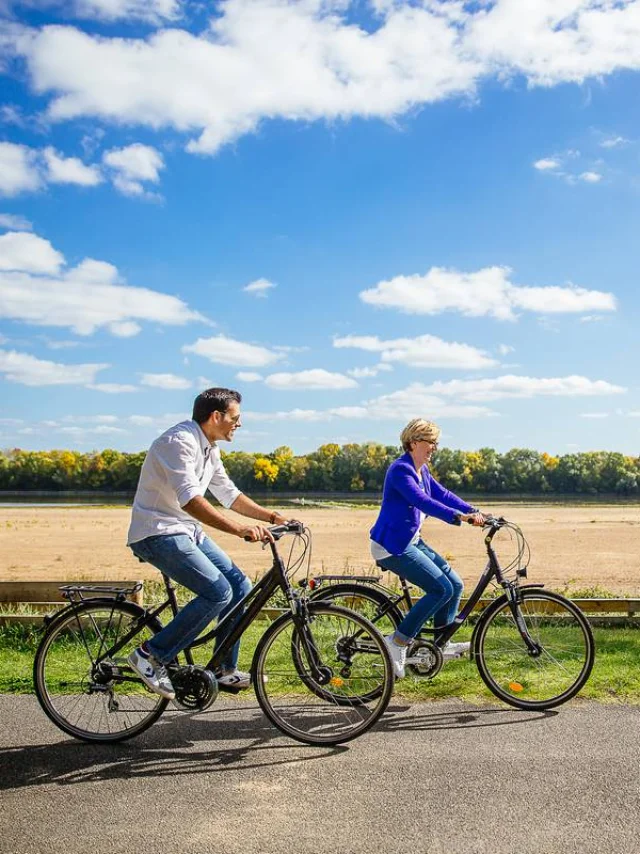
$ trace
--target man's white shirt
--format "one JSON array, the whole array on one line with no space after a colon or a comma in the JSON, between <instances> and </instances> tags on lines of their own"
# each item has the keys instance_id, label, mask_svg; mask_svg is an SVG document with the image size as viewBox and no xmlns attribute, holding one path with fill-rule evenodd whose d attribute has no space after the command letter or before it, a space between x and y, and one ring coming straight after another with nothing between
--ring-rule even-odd
<instances>
[{"instance_id":1,"label":"man's white shirt","mask_svg":"<svg viewBox=\"0 0 640 854\"><path fill-rule=\"evenodd\" d=\"M172 427L156 439L150 447L142 467L132 509L132 517L127 539L127 545L155 535L186 534L198 542L203 536L202 527L192 516L182 509L194 496L203 496L208 488L224 507L229 508L241 493L229 477L222 463L217 443L210 444L198 423L192 420L187 420Z\"/></svg>"}]
</instances>

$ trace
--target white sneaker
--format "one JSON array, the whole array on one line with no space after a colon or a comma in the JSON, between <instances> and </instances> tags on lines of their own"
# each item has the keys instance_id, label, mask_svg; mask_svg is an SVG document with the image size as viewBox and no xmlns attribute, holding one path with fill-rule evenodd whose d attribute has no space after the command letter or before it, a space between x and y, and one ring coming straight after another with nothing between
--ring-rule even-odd
<instances>
[{"instance_id":1,"label":"white sneaker","mask_svg":"<svg viewBox=\"0 0 640 854\"><path fill-rule=\"evenodd\" d=\"M244 672L237 669L234 672L216 676L219 688L225 690L232 692L237 692L241 690L248 689L251 685L251 677L250 673Z\"/></svg>"},{"instance_id":2,"label":"white sneaker","mask_svg":"<svg viewBox=\"0 0 640 854\"><path fill-rule=\"evenodd\" d=\"M471 642L461 642L457 643L447 642L442 650L443 658L444 660L448 660L460 658L470 651Z\"/></svg>"},{"instance_id":3,"label":"white sneaker","mask_svg":"<svg viewBox=\"0 0 640 854\"><path fill-rule=\"evenodd\" d=\"M171 682L165 666L150 655L148 656L141 653L140 648L136 648L128 657L128 662L131 667L140 677L147 686L154 692L172 701L175 697L175 691Z\"/></svg>"},{"instance_id":4,"label":"white sneaker","mask_svg":"<svg viewBox=\"0 0 640 854\"><path fill-rule=\"evenodd\" d=\"M405 665L408 647L405 645L400 645L393 640L393 635L383 637L389 651L392 661L396 678L404 678L405 674Z\"/></svg>"}]
</instances>

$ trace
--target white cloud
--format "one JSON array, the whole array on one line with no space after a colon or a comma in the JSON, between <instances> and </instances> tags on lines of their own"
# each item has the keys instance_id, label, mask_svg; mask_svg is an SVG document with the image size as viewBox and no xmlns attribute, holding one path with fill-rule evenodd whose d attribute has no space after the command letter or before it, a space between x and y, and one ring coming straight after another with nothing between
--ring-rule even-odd
<instances>
[{"instance_id":1,"label":"white cloud","mask_svg":"<svg viewBox=\"0 0 640 854\"><path fill-rule=\"evenodd\" d=\"M292 421L313 422L327 420L331 420L331 415L327 412L316 410L306 410L297 408L292 410L267 413L262 412L246 411L243 414L243 419L247 424L251 421Z\"/></svg>"},{"instance_id":2,"label":"white cloud","mask_svg":"<svg viewBox=\"0 0 640 854\"><path fill-rule=\"evenodd\" d=\"M453 380L445 382L438 381L423 388L429 393L446 397L454 397L461 400L488 401L506 398L530 398L536 396L549 396L576 397L626 393L627 389L601 380L593 380L575 375L557 378L536 378L512 375L505 375L500 377L471 380Z\"/></svg>"},{"instance_id":3,"label":"white cloud","mask_svg":"<svg viewBox=\"0 0 640 854\"><path fill-rule=\"evenodd\" d=\"M420 417L434 419L447 417L471 419L490 417L496 414L487 407L467 404L451 403L437 394L432 392L430 387L420 383L414 383L407 387L368 401L366 405L366 417L375 419L399 421L406 423L413 417Z\"/></svg>"},{"instance_id":4,"label":"white cloud","mask_svg":"<svg viewBox=\"0 0 640 854\"><path fill-rule=\"evenodd\" d=\"M0 271L18 271L31 274L46 274L57 275L64 262L64 256L54 248L49 241L31 233L23 232L8 232L0 236Z\"/></svg>"},{"instance_id":5,"label":"white cloud","mask_svg":"<svg viewBox=\"0 0 640 854\"><path fill-rule=\"evenodd\" d=\"M494 400L508 398L529 398L542 395L577 397L624 393L626 389L601 381L593 381L583 377L575 376L560 378L535 378L511 376L505 376L492 379L470 380L459 380L429 384L413 383L405 388L365 401L358 405L335 407L325 410L293 410L271 413L245 412L247 421L330 421L337 419L381 420L405 423L413 417L436 419L449 418L475 419L496 417L499 413L481 404Z\"/></svg>"},{"instance_id":6,"label":"white cloud","mask_svg":"<svg viewBox=\"0 0 640 854\"><path fill-rule=\"evenodd\" d=\"M117 268L111 264L93 259L85 259L75 267L64 269L65 259L48 241L33 234L11 232L0 236L0 272L0 292L0 318L18 320L40 326L67 327L82 335L92 334L96 329L105 327L117 337L128 337L140 331L139 321L152 321L165 325L184 325L191 321L205 321L204 317L191 309L180 299L148 289L120 284Z\"/></svg>"},{"instance_id":7,"label":"white cloud","mask_svg":"<svg viewBox=\"0 0 640 854\"><path fill-rule=\"evenodd\" d=\"M262 375L256 372L245 372L241 371L236 374L237 379L243 382L258 382L263 379Z\"/></svg>"},{"instance_id":8,"label":"white cloud","mask_svg":"<svg viewBox=\"0 0 640 854\"><path fill-rule=\"evenodd\" d=\"M217 386L215 382L209 378L198 376L195 381L195 386L200 388L204 390L210 388Z\"/></svg>"},{"instance_id":9,"label":"white cloud","mask_svg":"<svg viewBox=\"0 0 640 854\"><path fill-rule=\"evenodd\" d=\"M9 381L29 386L74 385L86 385L94 382L96 374L110 366L107 364L82 364L74 365L57 363L45 360L41 360L29 354L12 351L0 350L0 371Z\"/></svg>"},{"instance_id":10,"label":"white cloud","mask_svg":"<svg viewBox=\"0 0 640 854\"><path fill-rule=\"evenodd\" d=\"M195 353L204 357L215 363L230 365L240 367L264 367L282 358L282 354L261 346L245 343L221 334L220 335L205 339L200 338L191 345L182 346L182 353Z\"/></svg>"},{"instance_id":11,"label":"white cloud","mask_svg":"<svg viewBox=\"0 0 640 854\"><path fill-rule=\"evenodd\" d=\"M355 378L355 379L376 377L381 371L392 371L393 369L391 365L387 363L379 363L376 365L371 367L355 368L347 370L347 374Z\"/></svg>"},{"instance_id":12,"label":"white cloud","mask_svg":"<svg viewBox=\"0 0 640 854\"><path fill-rule=\"evenodd\" d=\"M192 387L192 382L185 378L168 373L164 374L145 373L141 375L140 382L142 385L161 388L168 390L180 390L187 389Z\"/></svg>"},{"instance_id":13,"label":"white cloud","mask_svg":"<svg viewBox=\"0 0 640 854\"><path fill-rule=\"evenodd\" d=\"M589 413L581 413L579 417L590 419L601 419L609 417L609 413L601 412L593 412Z\"/></svg>"},{"instance_id":14,"label":"white cloud","mask_svg":"<svg viewBox=\"0 0 640 854\"><path fill-rule=\"evenodd\" d=\"M543 158L538 160L533 163L534 168L540 171L551 171L559 169L561 164L557 159L553 158Z\"/></svg>"},{"instance_id":15,"label":"white cloud","mask_svg":"<svg viewBox=\"0 0 640 854\"><path fill-rule=\"evenodd\" d=\"M103 154L103 161L112 171L112 178L114 186L125 195L136 196L145 194L145 189L142 182L158 183L159 179L159 171L164 168L164 161L161 154L154 147L136 143L120 149L113 149Z\"/></svg>"},{"instance_id":16,"label":"white cloud","mask_svg":"<svg viewBox=\"0 0 640 854\"><path fill-rule=\"evenodd\" d=\"M95 186L102 182L103 178L98 167L85 165L79 158L60 155L52 146L45 148L42 152L47 171L47 180L52 183L73 184L85 186Z\"/></svg>"},{"instance_id":17,"label":"white cloud","mask_svg":"<svg viewBox=\"0 0 640 854\"><path fill-rule=\"evenodd\" d=\"M32 223L24 217L20 215L0 213L0 227L9 229L15 231L30 231L32 228Z\"/></svg>"},{"instance_id":18,"label":"white cloud","mask_svg":"<svg viewBox=\"0 0 640 854\"><path fill-rule=\"evenodd\" d=\"M114 415L85 415L81 416L67 415L62 420L66 423L79 423L102 424L116 424L120 419Z\"/></svg>"},{"instance_id":19,"label":"white cloud","mask_svg":"<svg viewBox=\"0 0 640 854\"><path fill-rule=\"evenodd\" d=\"M75 0L73 10L76 16L83 18L111 21L127 19L139 20L151 23L159 23L163 20L172 20L178 17L180 10L180 0Z\"/></svg>"},{"instance_id":20,"label":"white cloud","mask_svg":"<svg viewBox=\"0 0 640 854\"><path fill-rule=\"evenodd\" d=\"M294 391L305 390L339 390L357 387L357 382L353 379L342 374L327 371L323 369L311 369L295 373L283 372L272 374L266 377L265 384L273 389Z\"/></svg>"},{"instance_id":21,"label":"white cloud","mask_svg":"<svg viewBox=\"0 0 640 854\"><path fill-rule=\"evenodd\" d=\"M138 323L131 321L123 321L121 322L114 322L110 324L109 328L112 334L118 337L122 337L124 338L136 336L141 331L141 327Z\"/></svg>"},{"instance_id":22,"label":"white cloud","mask_svg":"<svg viewBox=\"0 0 640 854\"><path fill-rule=\"evenodd\" d=\"M87 385L87 388L109 394L129 393L138 391L137 387L129 384L107 383L94 383Z\"/></svg>"},{"instance_id":23,"label":"white cloud","mask_svg":"<svg viewBox=\"0 0 640 854\"><path fill-rule=\"evenodd\" d=\"M584 171L578 176L581 181L588 183L599 183L602 179L602 175L594 171Z\"/></svg>"},{"instance_id":24,"label":"white cloud","mask_svg":"<svg viewBox=\"0 0 640 854\"><path fill-rule=\"evenodd\" d=\"M511 352L515 351L514 347L510 345L500 344L497 349L500 355L507 355Z\"/></svg>"},{"instance_id":25,"label":"white cloud","mask_svg":"<svg viewBox=\"0 0 640 854\"><path fill-rule=\"evenodd\" d=\"M258 297L266 297L269 290L278 286L265 278L260 278L252 282L243 288L243 291L254 295Z\"/></svg>"},{"instance_id":26,"label":"white cloud","mask_svg":"<svg viewBox=\"0 0 640 854\"><path fill-rule=\"evenodd\" d=\"M606 138L600 142L600 146L608 149L620 147L628 144L629 140L621 136L617 135Z\"/></svg>"},{"instance_id":27,"label":"white cloud","mask_svg":"<svg viewBox=\"0 0 640 854\"><path fill-rule=\"evenodd\" d=\"M351 335L340 338L335 338L333 343L336 348L357 348L373 352L379 352L382 363L403 363L417 368L426 367L465 369L479 369L493 366L499 364L484 352L469 345L446 341L431 335L424 335L413 338L404 338L388 340L381 340L374 336L364 336Z\"/></svg>"},{"instance_id":28,"label":"white cloud","mask_svg":"<svg viewBox=\"0 0 640 854\"><path fill-rule=\"evenodd\" d=\"M35 152L26 146L5 142L0 142L0 194L7 196L14 196L22 192L37 190L41 185L41 180L37 165L37 156Z\"/></svg>"},{"instance_id":29,"label":"white cloud","mask_svg":"<svg viewBox=\"0 0 640 854\"><path fill-rule=\"evenodd\" d=\"M346 120L356 116L389 120L429 103L460 96L474 97L481 80L493 77L506 86L515 75L522 75L530 86L551 86L640 68L640 17L636 0L538 0L523 5L522 0L469 3L449 3L373 0L379 14L367 28L355 24L349 1L305 0L230 0L216 7L208 28L198 35L172 26L139 39L86 34L72 27L52 26L33 31L11 30L8 39L25 59L34 90L41 96L51 95L47 113L54 121L86 116L121 124L168 127L194 136L189 150L208 153L256 128L264 117L295 121ZM129 15L144 8L159 17L175 15L175 5L168 0L84 0L85 4L103 17Z\"/></svg>"},{"instance_id":30,"label":"white cloud","mask_svg":"<svg viewBox=\"0 0 640 854\"><path fill-rule=\"evenodd\" d=\"M340 419L380 420L406 423L412 417L442 418L446 417L472 419L492 417L497 414L490 409L483 406L465 404L452 404L445 399L433 394L422 383L416 383L392 393L380 396L356 405L333 407L326 410L304 410L298 409L269 413L245 412L246 421L302 421L313 422Z\"/></svg>"},{"instance_id":31,"label":"white cloud","mask_svg":"<svg viewBox=\"0 0 640 854\"><path fill-rule=\"evenodd\" d=\"M360 292L361 300L371 305L397 309L409 314L438 314L448 311L457 311L466 316L491 316L501 320L514 320L518 309L542 313L576 313L588 311L612 311L617 307L614 294L582 288L574 285L536 287L515 285L509 280L512 270L505 266L493 266L471 273L437 267L433 267L424 275L398 276L390 280L380 282L373 288Z\"/></svg>"}]
</instances>

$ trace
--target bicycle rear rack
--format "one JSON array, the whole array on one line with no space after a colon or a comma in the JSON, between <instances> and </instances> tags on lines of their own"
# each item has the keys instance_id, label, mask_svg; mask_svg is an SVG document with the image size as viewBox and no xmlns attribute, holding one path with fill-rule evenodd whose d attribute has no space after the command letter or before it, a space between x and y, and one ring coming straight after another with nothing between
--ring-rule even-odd
<instances>
[{"instance_id":1,"label":"bicycle rear rack","mask_svg":"<svg viewBox=\"0 0 640 854\"><path fill-rule=\"evenodd\" d=\"M123 601L137 593L143 588L143 582L138 582L130 586L124 587L97 585L66 585L59 588L61 595L71 603L77 603L85 601L86 597L85 594L99 594L114 598L117 601Z\"/></svg>"},{"instance_id":2,"label":"bicycle rear rack","mask_svg":"<svg viewBox=\"0 0 640 854\"><path fill-rule=\"evenodd\" d=\"M308 579L303 579L299 582L299 586L306 588L315 589L325 582L341 582L345 581L350 582L358 582L368 584L380 584L382 580L382 576L378 575L348 575L326 574L324 575L315 575Z\"/></svg>"}]
</instances>

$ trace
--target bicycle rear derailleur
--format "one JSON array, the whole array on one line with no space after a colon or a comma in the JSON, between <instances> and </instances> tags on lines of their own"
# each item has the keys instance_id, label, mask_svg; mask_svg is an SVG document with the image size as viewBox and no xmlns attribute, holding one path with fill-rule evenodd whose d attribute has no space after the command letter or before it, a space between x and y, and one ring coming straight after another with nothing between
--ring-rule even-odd
<instances>
[{"instance_id":1,"label":"bicycle rear derailleur","mask_svg":"<svg viewBox=\"0 0 640 854\"><path fill-rule=\"evenodd\" d=\"M218 685L214 675L207 669L199 665L186 665L171 671L171 679L175 692L174 703L183 709L190 711L203 711L209 708L218 697Z\"/></svg>"},{"instance_id":2,"label":"bicycle rear derailleur","mask_svg":"<svg viewBox=\"0 0 640 854\"><path fill-rule=\"evenodd\" d=\"M418 677L431 679L438 674L443 665L443 656L441 650L431 641L420 638L414 641L409 647L407 652L406 665L407 670L413 675Z\"/></svg>"}]
</instances>

